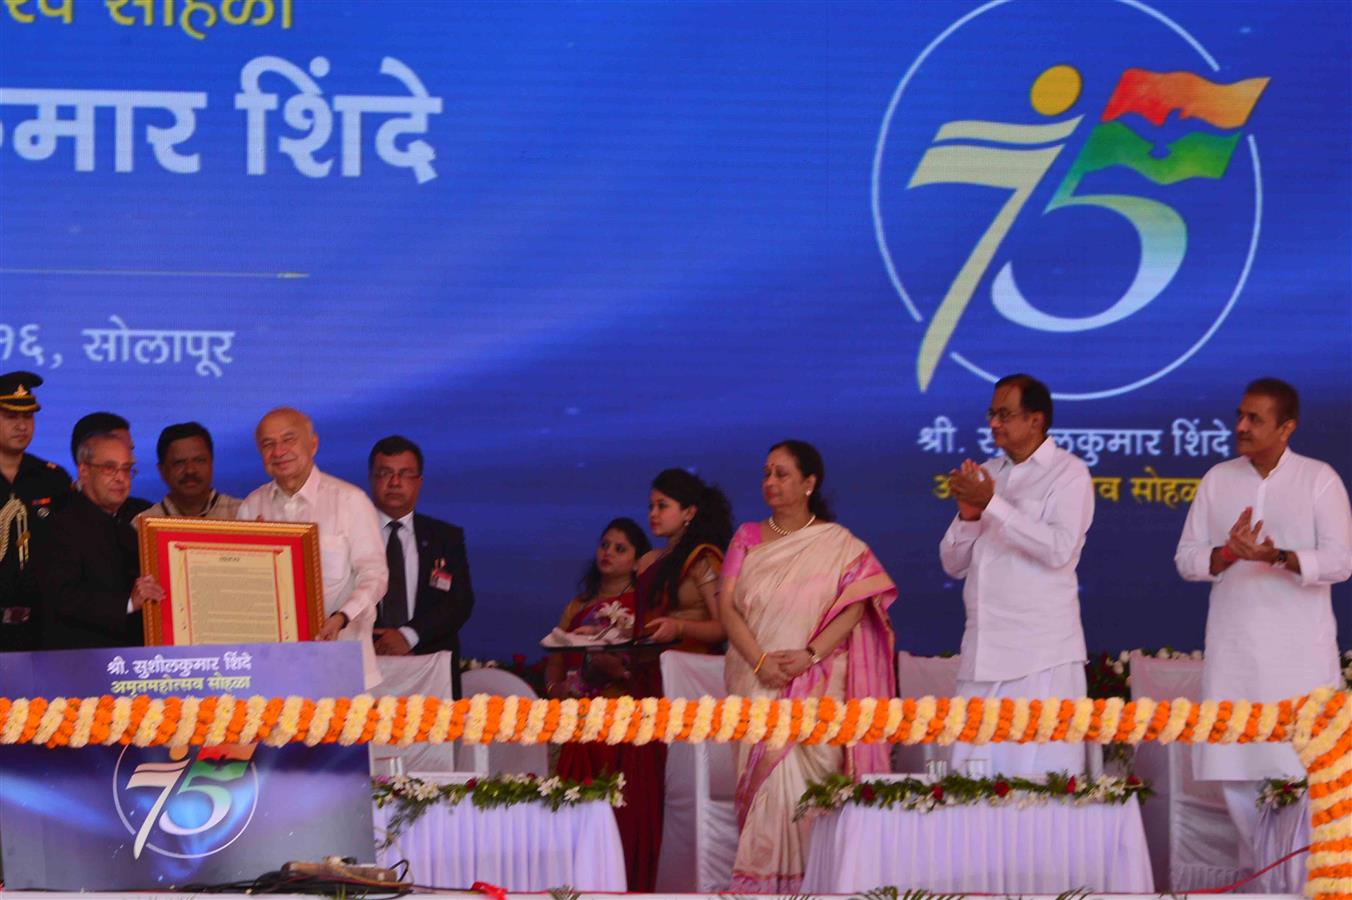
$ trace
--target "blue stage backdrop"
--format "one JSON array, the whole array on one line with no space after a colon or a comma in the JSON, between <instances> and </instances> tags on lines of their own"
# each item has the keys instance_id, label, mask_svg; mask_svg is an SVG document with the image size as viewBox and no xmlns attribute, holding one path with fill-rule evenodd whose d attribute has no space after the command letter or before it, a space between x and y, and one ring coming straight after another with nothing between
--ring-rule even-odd
<instances>
[{"instance_id":1,"label":"blue stage backdrop","mask_svg":"<svg viewBox=\"0 0 1352 900\"><path fill-rule=\"evenodd\" d=\"M936 546L953 511L935 476L989 448L982 418L994 376L1026 369L1057 392L1056 437L1087 459L1098 482L1097 512L1079 572L1090 647L1201 646L1207 589L1179 581L1171 557L1197 477L1233 452L1233 413L1246 380L1271 373L1296 383L1305 401L1295 447L1352 475L1351 8L1344 2L1087 2L475 3L321 0L17 1L0 13L0 367L37 369L45 378L35 451L68 464L68 431L78 415L106 407L131 419L141 464L136 493L159 497L152 446L164 424L196 418L216 434L218 486L239 495L263 481L250 430L269 406L294 403L315 417L324 469L361 483L371 442L395 431L421 442L429 460L422 509L466 527L478 603L464 642L469 655L529 654L557 618L605 520L644 514L649 479L665 466L687 466L729 491L739 521L763 516L758 474L769 444L792 435L820 445L840 520L872 545L900 586L898 646L925 653L957 648L962 624L960 588L941 573ZM1347 587L1335 593L1346 624Z\"/></svg>"}]
</instances>

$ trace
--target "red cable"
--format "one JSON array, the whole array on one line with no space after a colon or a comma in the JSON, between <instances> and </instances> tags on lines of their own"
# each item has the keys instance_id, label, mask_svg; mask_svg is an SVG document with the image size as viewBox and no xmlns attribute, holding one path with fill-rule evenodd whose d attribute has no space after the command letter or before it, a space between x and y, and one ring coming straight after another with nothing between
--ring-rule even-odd
<instances>
[{"instance_id":1,"label":"red cable","mask_svg":"<svg viewBox=\"0 0 1352 900\"><path fill-rule=\"evenodd\" d=\"M1310 851L1311 846L1307 845L1292 852L1250 875L1231 884L1213 888L1194 889L1185 892L1191 894L1217 894L1232 891L1302 854Z\"/></svg>"}]
</instances>

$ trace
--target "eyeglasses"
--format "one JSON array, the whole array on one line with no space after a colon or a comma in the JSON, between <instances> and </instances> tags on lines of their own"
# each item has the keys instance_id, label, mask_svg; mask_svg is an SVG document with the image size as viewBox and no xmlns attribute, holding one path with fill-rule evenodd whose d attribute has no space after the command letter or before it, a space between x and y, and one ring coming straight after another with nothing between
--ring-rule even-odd
<instances>
[{"instance_id":1,"label":"eyeglasses","mask_svg":"<svg viewBox=\"0 0 1352 900\"><path fill-rule=\"evenodd\" d=\"M120 465L111 461L103 463L87 463L88 467L96 471L104 477L110 479L115 477L120 474L134 479L138 471L136 467L132 464L124 464Z\"/></svg>"},{"instance_id":2,"label":"eyeglasses","mask_svg":"<svg viewBox=\"0 0 1352 900\"><path fill-rule=\"evenodd\" d=\"M408 481L416 480L421 478L420 473L415 470L406 468L397 470L386 468L376 469L373 474L374 478L380 481L390 481L397 477L401 480Z\"/></svg>"},{"instance_id":3,"label":"eyeglasses","mask_svg":"<svg viewBox=\"0 0 1352 900\"><path fill-rule=\"evenodd\" d=\"M211 458L207 456L199 456L190 458L178 458L169 462L166 467L173 471L181 471L189 465L200 467L204 467L211 463Z\"/></svg>"},{"instance_id":4,"label":"eyeglasses","mask_svg":"<svg viewBox=\"0 0 1352 900\"><path fill-rule=\"evenodd\" d=\"M985 411L985 420L989 421L994 420L1003 423L1015 418L1022 417L1027 415L1027 411L1021 410L997 409L992 408Z\"/></svg>"}]
</instances>

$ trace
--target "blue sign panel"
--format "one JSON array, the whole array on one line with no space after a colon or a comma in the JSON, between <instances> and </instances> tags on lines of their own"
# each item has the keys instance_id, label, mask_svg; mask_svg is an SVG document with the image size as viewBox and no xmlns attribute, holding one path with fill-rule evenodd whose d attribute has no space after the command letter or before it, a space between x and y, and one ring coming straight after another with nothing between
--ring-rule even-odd
<instances>
[{"instance_id":1,"label":"blue sign panel","mask_svg":"<svg viewBox=\"0 0 1352 900\"><path fill-rule=\"evenodd\" d=\"M157 889L252 879L291 860L317 860L332 854L372 860L373 840L368 754L365 747L229 745L177 749L129 746L56 749L27 746L0 746L0 835L6 887L75 890ZM13 697L162 696L350 696L363 690L358 648L349 642L141 648L0 654L0 694Z\"/></svg>"}]
</instances>

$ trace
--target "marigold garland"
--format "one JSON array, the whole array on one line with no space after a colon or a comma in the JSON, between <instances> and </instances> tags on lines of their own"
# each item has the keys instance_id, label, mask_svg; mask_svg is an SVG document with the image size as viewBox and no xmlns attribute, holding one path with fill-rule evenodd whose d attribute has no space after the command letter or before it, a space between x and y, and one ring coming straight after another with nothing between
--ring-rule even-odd
<instances>
[{"instance_id":1,"label":"marigold garland","mask_svg":"<svg viewBox=\"0 0 1352 900\"><path fill-rule=\"evenodd\" d=\"M701 698L697 700L624 697L556 700L480 695L460 700L424 696L319 698L253 696L0 698L0 744L63 747L135 745L179 747L244 742L407 746L412 743L552 743L743 742L781 747L793 743L851 746L860 743L1046 742L1051 741L1137 744L1145 741L1225 744L1291 742L1307 770L1313 845L1307 894L1320 900L1352 900L1352 706L1348 693L1323 689L1282 702L1090 699L991 699L952 697L833 699ZM1284 803L1299 788L1273 787Z\"/></svg>"},{"instance_id":2,"label":"marigold garland","mask_svg":"<svg viewBox=\"0 0 1352 900\"><path fill-rule=\"evenodd\" d=\"M244 742L401 745L444 742L537 744L602 741L608 743L693 742L854 745L860 743L1046 742L1137 743L1150 740L1219 743L1283 742L1295 737L1304 760L1315 770L1328 769L1352 753L1352 703L1331 692L1276 704L1177 700L1163 702L1077 699L877 698L837 701L830 698L794 700L732 697L693 700L628 697L556 700L480 695L462 700L421 696L328 698L234 696L178 697L0 698L0 743L76 747L89 745L186 746ZM1340 779L1348 773L1352 758L1327 779Z\"/></svg>"}]
</instances>

